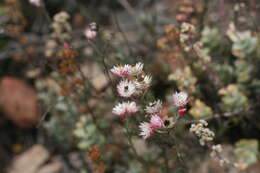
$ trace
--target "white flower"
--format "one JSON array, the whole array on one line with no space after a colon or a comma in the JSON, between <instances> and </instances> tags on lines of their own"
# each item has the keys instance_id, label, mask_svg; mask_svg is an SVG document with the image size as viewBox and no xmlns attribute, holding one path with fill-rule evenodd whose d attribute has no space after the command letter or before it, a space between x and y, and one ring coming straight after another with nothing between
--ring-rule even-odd
<instances>
[{"instance_id":1,"label":"white flower","mask_svg":"<svg viewBox=\"0 0 260 173\"><path fill-rule=\"evenodd\" d=\"M137 76L141 74L143 71L143 66L144 64L140 62L138 63L137 63L133 66L132 66L130 71L129 74L129 75L133 76Z\"/></svg>"},{"instance_id":2,"label":"white flower","mask_svg":"<svg viewBox=\"0 0 260 173\"><path fill-rule=\"evenodd\" d=\"M133 114L139 111L139 106L137 106L136 102L132 101L133 102L126 102L125 104L126 112L129 114Z\"/></svg>"},{"instance_id":3,"label":"white flower","mask_svg":"<svg viewBox=\"0 0 260 173\"><path fill-rule=\"evenodd\" d=\"M219 144L215 145L214 144L211 148L212 152L211 150L210 156L214 158L222 152L222 150L223 150L221 145Z\"/></svg>"},{"instance_id":4,"label":"white flower","mask_svg":"<svg viewBox=\"0 0 260 173\"><path fill-rule=\"evenodd\" d=\"M144 77L144 83L146 88L150 87L152 81L152 77L147 75Z\"/></svg>"},{"instance_id":5,"label":"white flower","mask_svg":"<svg viewBox=\"0 0 260 173\"><path fill-rule=\"evenodd\" d=\"M123 97L131 97L136 91L136 87L134 83L130 81L126 80L124 80L120 82L117 86L117 90L120 96Z\"/></svg>"},{"instance_id":6,"label":"white flower","mask_svg":"<svg viewBox=\"0 0 260 173\"><path fill-rule=\"evenodd\" d=\"M207 128L206 128L208 124L205 120L201 120L196 124L192 124L190 130L190 132L193 132L199 139L200 144L203 146L208 142L213 140L214 136L215 136L214 132Z\"/></svg>"},{"instance_id":7,"label":"white flower","mask_svg":"<svg viewBox=\"0 0 260 173\"><path fill-rule=\"evenodd\" d=\"M112 113L116 115L120 116L120 118L124 120L125 118L126 120L126 116L125 115L127 114L132 115L130 114L134 114L139 111L139 106L136 106L138 105L134 102L128 102L130 101L126 102L119 103L113 108Z\"/></svg>"},{"instance_id":8,"label":"white flower","mask_svg":"<svg viewBox=\"0 0 260 173\"><path fill-rule=\"evenodd\" d=\"M137 89L141 90L145 90L150 87L152 81L152 77L147 75L145 76L140 80L136 80L135 82L136 86Z\"/></svg>"},{"instance_id":9,"label":"white flower","mask_svg":"<svg viewBox=\"0 0 260 173\"><path fill-rule=\"evenodd\" d=\"M30 0L30 3L34 5L39 7L41 4L41 0Z\"/></svg>"},{"instance_id":10,"label":"white flower","mask_svg":"<svg viewBox=\"0 0 260 173\"><path fill-rule=\"evenodd\" d=\"M111 70L112 73L119 77L124 77L128 75L130 71L131 67L130 65L126 65L122 66L114 66Z\"/></svg>"},{"instance_id":11,"label":"white flower","mask_svg":"<svg viewBox=\"0 0 260 173\"><path fill-rule=\"evenodd\" d=\"M124 103L120 103L118 104L113 108L112 113L115 113L113 114L121 116L124 115L126 112L126 104Z\"/></svg>"},{"instance_id":12,"label":"white flower","mask_svg":"<svg viewBox=\"0 0 260 173\"><path fill-rule=\"evenodd\" d=\"M152 102L147 105L145 109L146 113L149 114L156 114L161 112L162 108L162 102L159 100Z\"/></svg>"},{"instance_id":13,"label":"white flower","mask_svg":"<svg viewBox=\"0 0 260 173\"><path fill-rule=\"evenodd\" d=\"M146 139L151 136L151 135L153 132L153 130L150 124L151 123L145 122L144 122L140 124L139 127L141 131L139 135L143 137L145 139Z\"/></svg>"},{"instance_id":14,"label":"white flower","mask_svg":"<svg viewBox=\"0 0 260 173\"><path fill-rule=\"evenodd\" d=\"M173 105L177 107L181 107L185 106L188 102L188 94L185 92L181 92L177 93L177 91L174 95L173 93Z\"/></svg>"},{"instance_id":15,"label":"white flower","mask_svg":"<svg viewBox=\"0 0 260 173\"><path fill-rule=\"evenodd\" d=\"M151 127L155 130L162 127L163 125L163 121L161 117L157 115L153 115L151 118L150 123Z\"/></svg>"}]
</instances>

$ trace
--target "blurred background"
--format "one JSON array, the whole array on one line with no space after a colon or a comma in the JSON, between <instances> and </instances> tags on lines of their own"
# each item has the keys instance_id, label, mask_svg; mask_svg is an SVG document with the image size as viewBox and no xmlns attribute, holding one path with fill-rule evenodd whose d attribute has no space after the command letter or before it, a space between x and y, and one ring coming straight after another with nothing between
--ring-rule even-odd
<instances>
[{"instance_id":1,"label":"blurred background","mask_svg":"<svg viewBox=\"0 0 260 173\"><path fill-rule=\"evenodd\" d=\"M113 118L111 111L116 100L114 78L112 78L109 71L114 65L127 63L132 64L139 62L145 63L145 69L154 77L149 97L168 101L169 94L176 90L184 90L191 96L188 112L185 119L189 121L204 119L208 120L210 127L216 134L215 143L222 143L225 157L238 161L241 172L252 173L260 172L259 152L260 126L260 20L260 0L165 0L161 1L151 0L43 0L39 1L21 0L0 0L0 172L13 173L79 173L104 172L111 173L172 172L196 172L200 173L215 172L239 172L232 168L227 169L219 166L209 156L209 151L201 146L188 132L189 123L176 130L176 137L182 141L179 147L183 151L187 169L179 169L174 159L169 164L170 170L159 169L155 164L144 171L136 159L134 160L121 129L122 122ZM134 135L134 144L139 154L160 164L162 151L151 142L145 143L138 135ZM190 33L182 30L181 26L184 22L194 25L195 31Z\"/></svg>"}]
</instances>

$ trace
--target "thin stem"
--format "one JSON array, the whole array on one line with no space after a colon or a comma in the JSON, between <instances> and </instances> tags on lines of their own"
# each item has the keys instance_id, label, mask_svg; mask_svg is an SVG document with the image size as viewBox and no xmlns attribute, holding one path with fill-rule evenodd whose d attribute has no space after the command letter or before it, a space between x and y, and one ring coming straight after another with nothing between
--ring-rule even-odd
<instances>
[{"instance_id":1,"label":"thin stem","mask_svg":"<svg viewBox=\"0 0 260 173\"><path fill-rule=\"evenodd\" d=\"M146 171L147 173L148 171L148 165L146 161L147 160L145 160L141 157L139 156L134 146L132 141L131 132L129 130L129 120L127 119L126 125L125 130L126 128L126 134L129 145L133 152L135 157L136 157L136 158L143 166Z\"/></svg>"},{"instance_id":2,"label":"thin stem","mask_svg":"<svg viewBox=\"0 0 260 173\"><path fill-rule=\"evenodd\" d=\"M118 20L117 16L114 11L112 11L112 15L114 19L115 23L115 27L116 26L118 30L121 34L126 44L128 51L130 54L131 56L133 54L130 46L129 41L126 35L123 31L122 28L121 28L119 23Z\"/></svg>"},{"instance_id":3,"label":"thin stem","mask_svg":"<svg viewBox=\"0 0 260 173\"><path fill-rule=\"evenodd\" d=\"M179 165L183 165L182 166L185 171L188 171L188 168L184 159L182 155L179 151L176 141L173 134L170 134L174 131L169 131L169 136L172 140L173 144L172 148L173 146L173 149L175 149L176 154L178 162L181 164Z\"/></svg>"},{"instance_id":4,"label":"thin stem","mask_svg":"<svg viewBox=\"0 0 260 173\"><path fill-rule=\"evenodd\" d=\"M96 91L94 92L98 91L96 89L91 82L88 77L84 75L83 71L81 70L80 66L78 66L78 70L82 79L87 82L90 88L94 90ZM85 93L86 92L88 92L86 85L84 84Z\"/></svg>"},{"instance_id":5,"label":"thin stem","mask_svg":"<svg viewBox=\"0 0 260 173\"><path fill-rule=\"evenodd\" d=\"M114 88L113 85L113 81L110 76L109 73L109 71L105 61L105 59L108 57L104 54L106 53L101 52L92 41L88 40L88 41L90 44L94 49L100 56L102 61L102 66L103 64L105 74L109 80L112 85L112 89Z\"/></svg>"}]
</instances>

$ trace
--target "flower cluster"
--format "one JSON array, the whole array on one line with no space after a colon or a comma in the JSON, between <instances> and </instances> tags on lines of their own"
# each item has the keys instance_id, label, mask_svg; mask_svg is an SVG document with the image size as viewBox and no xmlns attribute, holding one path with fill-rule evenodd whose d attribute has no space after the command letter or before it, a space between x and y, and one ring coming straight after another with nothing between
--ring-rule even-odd
<instances>
[{"instance_id":1,"label":"flower cluster","mask_svg":"<svg viewBox=\"0 0 260 173\"><path fill-rule=\"evenodd\" d=\"M219 144L215 145L214 144L211 148L212 152L211 150L210 156L214 158L215 156L216 158L218 154L222 152L223 149L221 145Z\"/></svg>"},{"instance_id":2,"label":"flower cluster","mask_svg":"<svg viewBox=\"0 0 260 173\"><path fill-rule=\"evenodd\" d=\"M159 130L168 129L174 127L175 121L177 120L176 118L174 122L174 118L172 117L163 116L162 113L163 105L162 107L162 102L159 100L158 100L148 104L145 109L145 111L151 118L149 122L142 122L139 127L141 131L140 136L141 136L145 139L146 139L152 135L155 131ZM186 109L185 107L188 102L188 94L184 92L181 92L177 93L177 92L172 96L173 98L173 106L177 107L178 109L178 116L181 116L185 114L186 113Z\"/></svg>"},{"instance_id":3,"label":"flower cluster","mask_svg":"<svg viewBox=\"0 0 260 173\"><path fill-rule=\"evenodd\" d=\"M217 162L218 160L219 165L222 166L223 166L230 163L230 161L226 158L221 157L221 153L223 150L221 145L219 144L211 146L211 151L210 156L216 160Z\"/></svg>"},{"instance_id":4,"label":"flower cluster","mask_svg":"<svg viewBox=\"0 0 260 173\"><path fill-rule=\"evenodd\" d=\"M206 128L208 124L205 120L200 120L199 123L195 124L192 124L190 130L190 132L193 132L199 139L200 144L203 146L208 142L213 140L214 136L215 136L214 132L207 128Z\"/></svg>"},{"instance_id":5,"label":"flower cluster","mask_svg":"<svg viewBox=\"0 0 260 173\"><path fill-rule=\"evenodd\" d=\"M53 17L54 21L51 25L51 26L53 29L53 34L52 32L51 37L55 39L59 39L60 41L64 41L70 39L70 37L69 32L71 31L71 27L68 21L70 19L70 15L66 12L61 12L57 14Z\"/></svg>"},{"instance_id":6,"label":"flower cluster","mask_svg":"<svg viewBox=\"0 0 260 173\"><path fill-rule=\"evenodd\" d=\"M48 57L54 56L53 55L59 44L59 42L64 43L64 42L69 40L70 39L70 35L71 27L68 21L70 19L70 15L66 12L62 12L55 14L53 18L54 22L51 25L53 31L51 35L51 39L47 41L45 46L46 46L45 56Z\"/></svg>"},{"instance_id":7,"label":"flower cluster","mask_svg":"<svg viewBox=\"0 0 260 173\"><path fill-rule=\"evenodd\" d=\"M144 121L139 124L140 131L139 135L146 139L148 138L157 131L167 129L174 127L175 121L177 121L178 117L183 115L187 112L185 107L188 102L188 94L185 92L175 92L172 97L172 106L176 107L178 111L175 119L172 117L168 117L167 115L163 115L163 105L161 100L156 100L147 104L144 110L146 114L146 117L149 117L149 121ZM134 65L129 65L129 64L118 66L114 66L110 71L117 77L123 78L122 79L117 86L117 91L121 97L126 98L130 98L135 96L139 96L145 93L149 87L151 83L151 77L147 75L143 72L143 63L138 63ZM141 108L133 101L126 101L117 104L113 109L112 113L118 116L123 120L127 119L126 115L131 115L137 113Z\"/></svg>"},{"instance_id":8,"label":"flower cluster","mask_svg":"<svg viewBox=\"0 0 260 173\"><path fill-rule=\"evenodd\" d=\"M126 98L128 98L134 96L139 96L145 93L150 86L152 81L152 80L151 76L147 75L143 72L143 64L139 62L139 63L136 64L131 66L127 64L123 66L114 66L111 70L111 71L115 76L123 78L121 82L117 85L117 90L120 96Z\"/></svg>"},{"instance_id":9,"label":"flower cluster","mask_svg":"<svg viewBox=\"0 0 260 173\"><path fill-rule=\"evenodd\" d=\"M129 65L127 64L123 66L114 66L111 70L111 71L115 76L119 77L123 78L122 79L117 86L117 91L120 97L126 98L130 98L134 96L138 96L144 93L149 87L151 83L151 77L146 75L143 71L143 64L139 62L140 63L138 63L134 65ZM134 114L140 110L139 106L133 101L126 101L128 102L123 102L118 104L114 107L112 112L116 115L118 115L122 120L126 120L126 115L129 115Z\"/></svg>"},{"instance_id":10,"label":"flower cluster","mask_svg":"<svg viewBox=\"0 0 260 173\"><path fill-rule=\"evenodd\" d=\"M12 37L16 37L19 39L21 39L21 37L20 37L23 32L25 28L28 24L28 22L26 19L26 18L22 12L22 1L14 0L4 0L6 1L2 1L2 3L4 2L3 10L1 11L5 12L7 20L2 20L1 23L1 28L4 28L5 32L12 36ZM24 42L25 41L21 42L24 43Z\"/></svg>"},{"instance_id":11,"label":"flower cluster","mask_svg":"<svg viewBox=\"0 0 260 173\"><path fill-rule=\"evenodd\" d=\"M190 42L191 41L192 41L195 34L196 33L194 25L187 23L183 22L185 23L182 23L181 27L180 36L180 41L183 46L185 51L189 51L191 49Z\"/></svg>"}]
</instances>

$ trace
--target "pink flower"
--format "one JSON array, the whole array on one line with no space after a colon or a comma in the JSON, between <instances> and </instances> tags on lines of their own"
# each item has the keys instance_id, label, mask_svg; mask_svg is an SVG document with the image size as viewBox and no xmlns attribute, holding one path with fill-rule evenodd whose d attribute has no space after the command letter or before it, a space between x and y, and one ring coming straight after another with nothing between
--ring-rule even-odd
<instances>
[{"instance_id":1,"label":"pink flower","mask_svg":"<svg viewBox=\"0 0 260 173\"><path fill-rule=\"evenodd\" d=\"M134 83L130 81L126 80L124 80L120 82L117 86L117 90L120 96L123 97L127 98L132 96L136 91L136 87Z\"/></svg>"},{"instance_id":2,"label":"pink flower","mask_svg":"<svg viewBox=\"0 0 260 173\"><path fill-rule=\"evenodd\" d=\"M41 7L41 0L30 0L29 2L34 5L39 7L40 5Z\"/></svg>"},{"instance_id":3,"label":"pink flower","mask_svg":"<svg viewBox=\"0 0 260 173\"><path fill-rule=\"evenodd\" d=\"M149 138L156 130L162 127L163 127L163 121L161 117L157 115L153 115L151 118L149 124L148 122L144 122L140 124L139 129L140 127L141 131L139 135L143 137L145 139Z\"/></svg>"},{"instance_id":4,"label":"pink flower","mask_svg":"<svg viewBox=\"0 0 260 173\"><path fill-rule=\"evenodd\" d=\"M125 103L126 111L128 114L134 114L139 111L139 106L137 106L136 102L132 101L133 102L127 102Z\"/></svg>"},{"instance_id":5,"label":"pink flower","mask_svg":"<svg viewBox=\"0 0 260 173\"><path fill-rule=\"evenodd\" d=\"M69 49L70 47L71 46L67 43L64 43L63 46L64 49Z\"/></svg>"},{"instance_id":6,"label":"pink flower","mask_svg":"<svg viewBox=\"0 0 260 173\"><path fill-rule=\"evenodd\" d=\"M143 137L145 139L149 138L152 134L154 130L153 129L151 126L151 124L147 122L144 122L140 124L139 127L141 130L140 134L139 135Z\"/></svg>"},{"instance_id":7,"label":"pink flower","mask_svg":"<svg viewBox=\"0 0 260 173\"><path fill-rule=\"evenodd\" d=\"M150 122L150 124L153 130L154 129L155 130L161 128L163 126L163 122L164 122L160 116L156 115L152 115Z\"/></svg>"},{"instance_id":8,"label":"pink flower","mask_svg":"<svg viewBox=\"0 0 260 173\"><path fill-rule=\"evenodd\" d=\"M186 106L186 105L188 102L188 94L185 92L181 92L177 93L177 91L174 95L173 93L173 105L177 107L182 107Z\"/></svg>"},{"instance_id":9,"label":"pink flower","mask_svg":"<svg viewBox=\"0 0 260 173\"><path fill-rule=\"evenodd\" d=\"M122 66L114 66L111 70L112 73L119 77L124 77L128 75L130 71L131 67L130 65L126 65Z\"/></svg>"}]
</instances>

